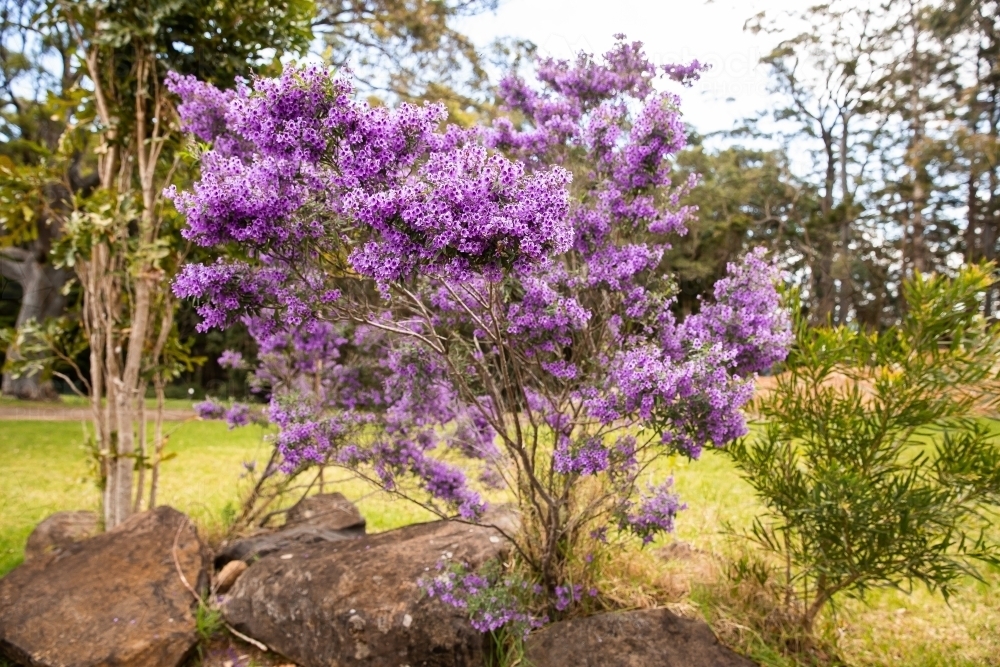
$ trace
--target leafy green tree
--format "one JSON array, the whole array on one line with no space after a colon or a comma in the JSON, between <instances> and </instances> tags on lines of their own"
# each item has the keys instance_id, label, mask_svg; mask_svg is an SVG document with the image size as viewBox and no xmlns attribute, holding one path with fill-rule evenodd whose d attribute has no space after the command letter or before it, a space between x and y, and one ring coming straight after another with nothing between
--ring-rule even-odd
<instances>
[{"instance_id":1,"label":"leafy green tree","mask_svg":"<svg viewBox=\"0 0 1000 667\"><path fill-rule=\"evenodd\" d=\"M979 575L975 562L997 563L1000 551L992 528L1000 501L1000 438L993 427L975 417L980 409L994 409L1000 400L996 360L1000 351L1000 328L981 314L982 298L993 285L991 265L970 265L953 278L918 273L903 286L907 309L899 327L871 334L853 327L810 327L799 318L795 345L773 387L758 398L753 408L761 421L748 437L725 450L765 504L765 513L753 523L749 537L781 558L786 605L799 616L803 629L812 632L818 614L841 594L860 596L876 586L909 589L919 583L948 596L961 577Z\"/></svg>"},{"instance_id":2,"label":"leafy green tree","mask_svg":"<svg viewBox=\"0 0 1000 667\"><path fill-rule=\"evenodd\" d=\"M695 138L694 146L678 155L677 165L682 172L700 174L700 179L687 198L688 203L698 206L698 215L690 222L688 233L676 241L668 255L668 261L677 274L679 307L686 313L696 310L698 297L710 292L712 285L726 274L726 266L752 247L764 245L783 260L783 266L794 274L802 273L808 253L810 236L807 227L816 210L817 204L815 190L791 175L786 154L780 150L766 150L734 146L715 151L709 150Z\"/></svg>"},{"instance_id":3,"label":"leafy green tree","mask_svg":"<svg viewBox=\"0 0 1000 667\"><path fill-rule=\"evenodd\" d=\"M334 66L349 66L355 73L362 87L381 100L390 102L431 100L446 103L453 121L469 124L489 106L490 88L485 59L472 41L455 27L455 22L463 17L496 10L499 0L317 0L318 14L313 26L327 47L326 56ZM522 54L531 47L525 43L512 42L513 54Z\"/></svg>"},{"instance_id":4,"label":"leafy green tree","mask_svg":"<svg viewBox=\"0 0 1000 667\"><path fill-rule=\"evenodd\" d=\"M761 61L770 71L773 106L769 114L785 142L809 153L812 167L798 177L816 190L818 208L810 225L806 266L808 275L804 302L814 322L848 322L853 316L853 304L860 290L852 274L852 251L861 236L858 224L866 211L873 175L872 153L884 128L879 120L876 94L883 76L887 45L878 8L868 6L858 7L838 1L809 7L796 15L794 21L774 20L762 13L746 24L751 32L780 35L780 41Z\"/></svg>"},{"instance_id":5,"label":"leafy green tree","mask_svg":"<svg viewBox=\"0 0 1000 667\"><path fill-rule=\"evenodd\" d=\"M107 185L109 174L96 170L98 160L112 169L121 164L121 152L134 131L135 105L128 88L136 83L136 45L157 56L155 78L172 69L231 85L234 77L272 62L257 55L267 49L303 51L311 38L309 23L315 11L310 0L291 0L285 3L245 2L234 10L229 3L192 0L165 3L93 2L68 3L51 0L3 0L0 12L0 133L5 140L0 148L0 271L5 279L20 283L22 298L14 329L63 314L66 303L66 284L74 272L51 261L50 252L60 237L76 198L87 200L99 185ZM14 372L9 364L3 378L2 392L26 398L52 397L55 393L44 372ZM92 120L104 114L103 121L119 126L102 133L93 131ZM8 351L12 361L24 360L16 345ZM98 72L105 80L96 86L85 82ZM93 16L112 17L98 25ZM112 139L102 144L97 135ZM94 149L110 151L100 155Z\"/></svg>"},{"instance_id":6,"label":"leafy green tree","mask_svg":"<svg viewBox=\"0 0 1000 667\"><path fill-rule=\"evenodd\" d=\"M948 249L962 254L966 262L992 261L997 258L1000 239L1000 4L983 0L950 0L936 4L927 20L940 53L948 59L939 85L946 93L949 104L945 111L948 131L940 157L945 176L954 187L947 205L956 212L955 225L961 235ZM984 307L985 312L994 314L997 301L995 292L989 292Z\"/></svg>"},{"instance_id":7,"label":"leafy green tree","mask_svg":"<svg viewBox=\"0 0 1000 667\"><path fill-rule=\"evenodd\" d=\"M88 171L79 133L66 133L75 109L82 103L86 93L79 86L79 74L65 64L72 58L73 45L65 30L39 30L35 20L42 6L35 2L4 0L0 5L0 180L0 279L19 284L21 297L12 326L17 331L30 322L62 315L67 300L64 288L72 272L54 265L48 257L53 243L58 237L75 195L88 196L97 184L97 174ZM9 369L3 373L1 392L29 399L53 398L56 392L45 373L15 375ZM8 351L15 361L24 357L16 346Z\"/></svg>"},{"instance_id":8,"label":"leafy green tree","mask_svg":"<svg viewBox=\"0 0 1000 667\"><path fill-rule=\"evenodd\" d=\"M806 272L810 281L802 300L816 324L858 322L877 329L895 325L902 313L901 282L916 272L952 272L961 259L972 262L996 258L998 241L1000 86L997 63L1000 14L997 3L984 0L900 0L863 4L834 0L781 16L759 15L747 22L750 31L777 36L777 45L761 61L770 70L773 105L766 115L773 122L767 127L796 153L809 152L812 164L795 168L796 177L816 189L819 207L810 227ZM995 313L996 289L983 302L984 312Z\"/></svg>"}]
</instances>

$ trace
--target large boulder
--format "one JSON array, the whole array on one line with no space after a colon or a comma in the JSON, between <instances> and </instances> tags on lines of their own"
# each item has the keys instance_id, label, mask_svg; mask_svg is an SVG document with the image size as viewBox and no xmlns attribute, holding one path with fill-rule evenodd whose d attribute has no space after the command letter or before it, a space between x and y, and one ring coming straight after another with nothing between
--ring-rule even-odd
<instances>
[{"instance_id":1,"label":"large boulder","mask_svg":"<svg viewBox=\"0 0 1000 667\"><path fill-rule=\"evenodd\" d=\"M98 518L96 513L91 511L60 511L51 515L38 524L28 538L25 550L25 560L30 560L49 553L59 553L73 543L89 538L98 532Z\"/></svg>"},{"instance_id":2,"label":"large boulder","mask_svg":"<svg viewBox=\"0 0 1000 667\"><path fill-rule=\"evenodd\" d=\"M82 667L105 665L120 667L177 667L195 645L197 639L193 609L194 598L181 581L177 564L191 587L206 587L211 557L186 516L167 506L133 516L111 531L65 546L60 553L51 553L31 559L0 580L0 653L17 663L39 667Z\"/></svg>"},{"instance_id":3,"label":"large boulder","mask_svg":"<svg viewBox=\"0 0 1000 667\"><path fill-rule=\"evenodd\" d=\"M339 493L330 493L311 496L303 499L287 512L285 525L276 531L262 533L238 539L223 545L215 556L215 568L221 568L231 561L239 560L250 563L259 558L300 545L332 542L364 536L366 523L356 506Z\"/></svg>"},{"instance_id":4,"label":"large boulder","mask_svg":"<svg viewBox=\"0 0 1000 667\"><path fill-rule=\"evenodd\" d=\"M623 612L613 612L555 623L529 636L527 647L528 662L535 667L707 667L754 667L754 663L723 646L704 622L679 617L664 608Z\"/></svg>"},{"instance_id":5,"label":"large boulder","mask_svg":"<svg viewBox=\"0 0 1000 667\"><path fill-rule=\"evenodd\" d=\"M422 576L433 575L440 561L463 562L474 568L507 552L508 542L494 529L454 522L442 521L415 525L384 533L341 542L292 546L286 551L269 555L255 562L239 579L223 603L224 616L237 630L262 642L304 667L344 667L351 665L430 667L481 667L484 663L483 636L472 628L463 612L424 595L417 583Z\"/></svg>"}]
</instances>

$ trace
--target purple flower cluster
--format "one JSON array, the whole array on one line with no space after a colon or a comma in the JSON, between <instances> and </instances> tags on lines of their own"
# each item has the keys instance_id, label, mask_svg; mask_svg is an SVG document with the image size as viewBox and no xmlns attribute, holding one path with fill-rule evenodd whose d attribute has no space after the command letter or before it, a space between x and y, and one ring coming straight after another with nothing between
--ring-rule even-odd
<instances>
[{"instance_id":1,"label":"purple flower cluster","mask_svg":"<svg viewBox=\"0 0 1000 667\"><path fill-rule=\"evenodd\" d=\"M678 64L669 64L663 67L664 73L669 77L687 86L691 85L696 81L700 79L701 73L710 68L710 65L704 64L695 59L686 65Z\"/></svg>"},{"instance_id":2,"label":"purple flower cluster","mask_svg":"<svg viewBox=\"0 0 1000 667\"><path fill-rule=\"evenodd\" d=\"M620 514L620 525L622 529L628 530L642 539L643 544L647 544L654 540L656 535L673 531L676 514L687 507L672 490L673 480L671 478L661 485L648 488L648 493L640 495L639 502L628 501Z\"/></svg>"},{"instance_id":3,"label":"purple flower cluster","mask_svg":"<svg viewBox=\"0 0 1000 667\"><path fill-rule=\"evenodd\" d=\"M555 600L554 605L557 611L564 611L569 608L573 602L580 602L583 590L582 585L567 585L558 586L555 589Z\"/></svg>"},{"instance_id":4,"label":"purple flower cluster","mask_svg":"<svg viewBox=\"0 0 1000 667\"><path fill-rule=\"evenodd\" d=\"M566 221L568 172L558 168L526 177L523 166L476 144L466 144L452 150L431 153L412 178L392 189L353 189L344 196L344 212L358 224L376 232L376 237L357 248L349 257L354 269L383 283L403 279L417 271L439 266L450 276L469 277L478 269L495 278L517 262L533 265L553 254L564 252L572 242L572 233Z\"/></svg>"},{"instance_id":5,"label":"purple flower cluster","mask_svg":"<svg viewBox=\"0 0 1000 667\"><path fill-rule=\"evenodd\" d=\"M745 377L768 369L774 364L784 359L793 340L788 313L781 307L779 295L773 287L779 277L776 267L768 262L763 248L757 248L745 257L742 264L729 263L727 276L716 283L714 290L715 303L703 305L701 312L686 321L685 333L702 345L720 343L730 348L733 355L733 371L737 376Z\"/></svg>"},{"instance_id":6,"label":"purple flower cluster","mask_svg":"<svg viewBox=\"0 0 1000 667\"><path fill-rule=\"evenodd\" d=\"M442 565L435 576L422 578L417 582L428 597L436 598L449 605L467 612L473 627L482 633L493 632L505 627L525 638L530 630L544 625L548 618L532 616L525 608L526 599L536 590L523 580L507 577L469 572L462 565L446 568Z\"/></svg>"},{"instance_id":7,"label":"purple flower cluster","mask_svg":"<svg viewBox=\"0 0 1000 667\"><path fill-rule=\"evenodd\" d=\"M561 443L553 455L553 468L557 473L566 474L595 475L605 470L609 467L611 459L611 452L597 438L590 438L574 450L565 442Z\"/></svg>"},{"instance_id":8,"label":"purple flower cluster","mask_svg":"<svg viewBox=\"0 0 1000 667\"><path fill-rule=\"evenodd\" d=\"M274 286L281 281L281 271L256 271L245 262L220 260L211 265L193 264L185 265L173 283L173 291L180 298L195 298L200 302L197 308L201 321L196 328L201 332L216 328L223 328L237 321L241 316L258 311L265 306L269 297L276 296Z\"/></svg>"},{"instance_id":9,"label":"purple flower cluster","mask_svg":"<svg viewBox=\"0 0 1000 667\"><path fill-rule=\"evenodd\" d=\"M181 129L192 134L201 141L210 142L225 134L227 129L226 110L235 96L235 91L223 91L208 83L200 81L196 77L179 75L175 72L169 72L166 77L166 87L181 99L177 109L181 122Z\"/></svg>"},{"instance_id":10,"label":"purple flower cluster","mask_svg":"<svg viewBox=\"0 0 1000 667\"><path fill-rule=\"evenodd\" d=\"M205 399L207 400L196 403L192 406L199 418L206 420L213 420L220 419L226 414L226 407L210 399Z\"/></svg>"},{"instance_id":11,"label":"purple flower cluster","mask_svg":"<svg viewBox=\"0 0 1000 667\"><path fill-rule=\"evenodd\" d=\"M246 362L244 361L242 353L232 350L224 350L217 360L220 367L232 370L240 370L246 368L247 366Z\"/></svg>"},{"instance_id":12,"label":"purple flower cluster","mask_svg":"<svg viewBox=\"0 0 1000 667\"><path fill-rule=\"evenodd\" d=\"M191 192L170 191L174 204L187 219L186 237L206 246L235 243L257 258L273 300L300 320L316 310L304 306L303 288L323 281L323 260L348 253L349 268L382 284L432 270L461 277L480 271L492 276L516 262L530 264L567 249L573 237L566 219L568 172L557 167L526 175L523 166L487 149L469 133L453 128L441 133L436 129L446 116L442 105L375 107L353 100L350 82L316 66L302 68L288 67L278 79L257 79L232 94L211 91L211 86L174 76L169 84L182 98L182 122L201 137L213 137L227 149L203 154L201 178ZM187 267L176 288L180 295L202 299L203 316L217 323L216 310L208 305L235 272L247 274L244 264ZM320 265L307 275L287 268ZM202 113L206 121L188 117L187 113ZM235 310L233 302L220 307Z\"/></svg>"},{"instance_id":13,"label":"purple flower cluster","mask_svg":"<svg viewBox=\"0 0 1000 667\"><path fill-rule=\"evenodd\" d=\"M199 418L206 420L225 420L230 429L245 426L253 422L259 421L259 415L255 415L250 406L242 403L234 403L228 407L209 398L192 406Z\"/></svg>"},{"instance_id":14,"label":"purple flower cluster","mask_svg":"<svg viewBox=\"0 0 1000 667\"><path fill-rule=\"evenodd\" d=\"M238 403L234 403L225 413L224 418L230 429L237 427L248 425L252 420L250 408L246 404Z\"/></svg>"},{"instance_id":15,"label":"purple flower cluster","mask_svg":"<svg viewBox=\"0 0 1000 667\"><path fill-rule=\"evenodd\" d=\"M696 458L706 442L719 447L747 433L741 409L752 396L754 375L783 359L791 340L790 325L774 286L778 274L759 248L747 256L742 264L730 264L728 275L716 285L715 302L703 304L701 312L678 323L668 307L673 303L668 299L650 330L653 340L628 340L609 362L604 391L588 392L588 407L594 417L609 425L631 414L638 414L642 420L661 429L663 442Z\"/></svg>"}]
</instances>

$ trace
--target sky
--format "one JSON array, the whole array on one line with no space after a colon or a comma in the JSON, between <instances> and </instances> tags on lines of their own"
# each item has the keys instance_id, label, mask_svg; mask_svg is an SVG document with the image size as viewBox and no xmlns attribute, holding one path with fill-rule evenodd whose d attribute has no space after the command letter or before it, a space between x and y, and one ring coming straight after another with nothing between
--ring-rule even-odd
<instances>
[{"instance_id":1,"label":"sky","mask_svg":"<svg viewBox=\"0 0 1000 667\"><path fill-rule=\"evenodd\" d=\"M774 36L756 36L742 30L746 20L763 10L770 16L805 7L802 0L620 0L502 0L497 12L462 19L456 26L482 47L499 37L508 36L528 39L536 44L541 55L570 59L581 50L597 54L605 53L612 44L614 33L624 33L628 39L642 41L651 59L658 64L698 60L713 66L692 88L681 90L684 119L702 134L731 129L737 121L767 107L767 72L758 60L777 42Z\"/></svg>"}]
</instances>

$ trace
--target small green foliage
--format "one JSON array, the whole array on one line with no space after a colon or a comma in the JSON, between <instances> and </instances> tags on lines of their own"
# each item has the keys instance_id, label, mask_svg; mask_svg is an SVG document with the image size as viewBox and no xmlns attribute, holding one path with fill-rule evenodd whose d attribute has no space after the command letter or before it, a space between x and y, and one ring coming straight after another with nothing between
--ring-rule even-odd
<instances>
[{"instance_id":1,"label":"small green foliage","mask_svg":"<svg viewBox=\"0 0 1000 667\"><path fill-rule=\"evenodd\" d=\"M228 530L234 526L237 515L237 510L235 505L232 501L228 501L221 511L221 516L223 527L224 529Z\"/></svg>"},{"instance_id":2,"label":"small green foliage","mask_svg":"<svg viewBox=\"0 0 1000 667\"><path fill-rule=\"evenodd\" d=\"M487 667L533 667L533 663L529 661L526 652L526 644L524 634L506 626L494 631L490 632L487 639L488 643L488 652L486 658Z\"/></svg>"},{"instance_id":3,"label":"small green foliage","mask_svg":"<svg viewBox=\"0 0 1000 667\"><path fill-rule=\"evenodd\" d=\"M48 318L42 322L30 318L17 329L0 330L0 344L7 348L18 350L19 355L8 357L3 369L15 378L40 374L43 379L48 380L55 376L60 377L79 393L84 389L81 380L84 376L74 361L86 350L86 342L79 323L68 317Z\"/></svg>"},{"instance_id":4,"label":"small green foliage","mask_svg":"<svg viewBox=\"0 0 1000 667\"><path fill-rule=\"evenodd\" d=\"M199 601L195 614L196 631L200 642L202 646L206 645L210 640L223 631L224 624L221 611Z\"/></svg>"},{"instance_id":5,"label":"small green foliage","mask_svg":"<svg viewBox=\"0 0 1000 667\"><path fill-rule=\"evenodd\" d=\"M858 596L877 586L910 590L918 583L949 597L964 576L980 577L976 562L997 563L1000 547L990 531L1000 495L1000 444L996 432L975 415L994 406L999 397L996 361L1000 356L1000 329L979 314L982 296L993 284L991 265L965 267L955 278L917 276L905 285L906 314L897 328L875 334L847 327L809 327L798 321L795 345L773 389L764 391L754 406L762 422L745 438L727 451L766 506L766 513L753 522L750 538L781 558L785 605L794 610L807 634L812 632L816 616L841 593Z\"/></svg>"}]
</instances>

